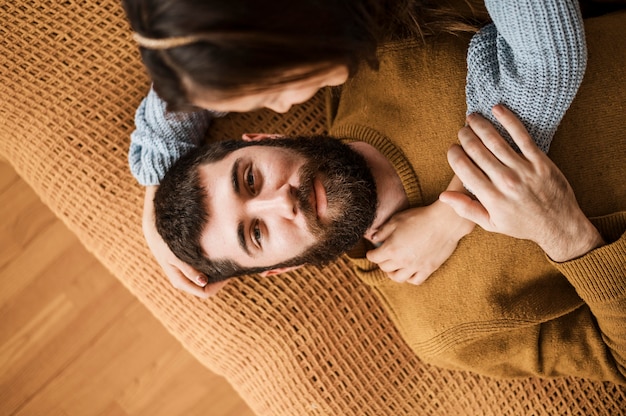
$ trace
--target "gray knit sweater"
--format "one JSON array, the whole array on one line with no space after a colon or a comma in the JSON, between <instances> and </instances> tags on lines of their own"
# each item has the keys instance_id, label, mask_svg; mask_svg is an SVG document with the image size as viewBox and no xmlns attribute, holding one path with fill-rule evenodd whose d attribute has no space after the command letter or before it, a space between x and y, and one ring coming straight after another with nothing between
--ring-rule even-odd
<instances>
[{"instance_id":1,"label":"gray knit sweater","mask_svg":"<svg viewBox=\"0 0 626 416\"><path fill-rule=\"evenodd\" d=\"M541 149L547 152L554 133L575 95L582 80L586 65L586 49L581 14L576 0L486 0L485 4L494 23L485 27L471 39L467 56L468 70L466 92L468 113L478 112L496 124L503 135L508 137L491 114L491 107L502 102L520 117ZM157 185L171 165L180 157L203 140L212 118L224 114L205 111L182 114L166 113L164 103L152 89L139 107L135 116L136 129L131 135L129 162L132 173L142 185Z\"/></svg>"}]
</instances>

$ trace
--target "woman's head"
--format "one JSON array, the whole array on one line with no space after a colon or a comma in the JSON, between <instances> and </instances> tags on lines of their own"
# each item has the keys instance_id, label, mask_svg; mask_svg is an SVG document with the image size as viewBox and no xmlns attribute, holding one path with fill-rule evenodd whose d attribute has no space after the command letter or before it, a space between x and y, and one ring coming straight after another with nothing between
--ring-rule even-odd
<instances>
[{"instance_id":1,"label":"woman's head","mask_svg":"<svg viewBox=\"0 0 626 416\"><path fill-rule=\"evenodd\" d=\"M167 40L172 38L187 39L181 46L169 47L164 43L141 48L142 58L151 76L158 94L173 108L183 108L199 95L211 97L216 101L251 95L259 92L276 90L297 82L334 73L342 68L344 72L353 72L361 61L375 62L377 35L362 6L359 2L343 0L274 0L270 1L248 0L125 0L124 5L134 31L142 38Z\"/></svg>"},{"instance_id":2,"label":"woman's head","mask_svg":"<svg viewBox=\"0 0 626 416\"><path fill-rule=\"evenodd\" d=\"M123 0L124 7L139 44L143 61L153 81L155 90L168 104L168 109L177 110L193 107L213 108L220 102L224 111L246 111L260 105L284 111L287 105L301 102L309 98L322 86L340 84L364 62L373 67L377 65L376 48L383 41L398 36L417 36L438 30L431 23L441 17L439 6L431 6L431 0L159 0Z\"/></svg>"}]
</instances>

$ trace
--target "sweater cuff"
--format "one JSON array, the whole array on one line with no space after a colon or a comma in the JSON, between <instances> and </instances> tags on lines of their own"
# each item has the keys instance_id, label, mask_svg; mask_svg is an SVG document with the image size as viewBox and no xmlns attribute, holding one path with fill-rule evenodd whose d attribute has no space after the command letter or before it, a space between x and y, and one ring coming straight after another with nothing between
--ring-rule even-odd
<instances>
[{"instance_id":1,"label":"sweater cuff","mask_svg":"<svg viewBox=\"0 0 626 416\"><path fill-rule=\"evenodd\" d=\"M612 301L626 296L626 211L615 214L596 218L591 220L608 244L593 250L583 256L573 260L561 263L550 261L570 282L576 289L580 297L589 304Z\"/></svg>"},{"instance_id":2,"label":"sweater cuff","mask_svg":"<svg viewBox=\"0 0 626 416\"><path fill-rule=\"evenodd\" d=\"M181 155L168 155L157 153L148 155L142 154L142 148L131 145L128 156L128 160L131 172L140 185L147 186L159 185L165 174L177 159Z\"/></svg>"}]
</instances>

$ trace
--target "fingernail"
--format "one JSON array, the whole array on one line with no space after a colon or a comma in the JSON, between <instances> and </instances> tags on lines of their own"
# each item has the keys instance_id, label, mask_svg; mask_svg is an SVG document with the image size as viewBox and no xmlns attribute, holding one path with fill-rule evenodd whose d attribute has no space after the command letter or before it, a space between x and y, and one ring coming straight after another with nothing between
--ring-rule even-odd
<instances>
[{"instance_id":1,"label":"fingernail","mask_svg":"<svg viewBox=\"0 0 626 416\"><path fill-rule=\"evenodd\" d=\"M208 280L206 276L202 275L198 275L197 278L196 278L199 285L206 285L208 282Z\"/></svg>"}]
</instances>

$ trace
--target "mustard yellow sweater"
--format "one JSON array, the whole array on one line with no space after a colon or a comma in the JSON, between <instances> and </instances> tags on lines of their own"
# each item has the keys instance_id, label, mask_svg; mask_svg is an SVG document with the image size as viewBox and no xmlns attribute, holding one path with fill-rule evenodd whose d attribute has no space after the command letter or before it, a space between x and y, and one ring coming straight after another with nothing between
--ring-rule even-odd
<instances>
[{"instance_id":1,"label":"mustard yellow sweater","mask_svg":"<svg viewBox=\"0 0 626 416\"><path fill-rule=\"evenodd\" d=\"M578 94L554 138L549 154L569 179L581 206L609 244L575 260L560 264L552 263L534 243L486 232L478 227L461 241L452 257L421 286L394 283L365 258L354 258L354 265L364 282L372 286L410 347L425 361L447 368L467 370L496 377L556 376L570 375L626 384L626 15L622 13L585 21L589 56L586 74ZM332 112L331 135L371 143L389 158L400 176L412 206L431 204L447 186L453 174L446 161L446 152L464 121L467 38L441 37L430 44L400 43L383 48L381 67L377 73L364 68L343 88L339 102Z\"/></svg>"}]
</instances>

